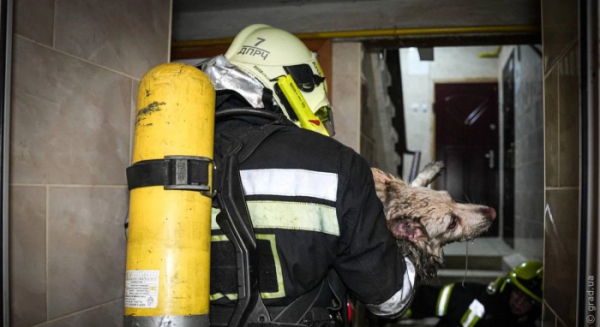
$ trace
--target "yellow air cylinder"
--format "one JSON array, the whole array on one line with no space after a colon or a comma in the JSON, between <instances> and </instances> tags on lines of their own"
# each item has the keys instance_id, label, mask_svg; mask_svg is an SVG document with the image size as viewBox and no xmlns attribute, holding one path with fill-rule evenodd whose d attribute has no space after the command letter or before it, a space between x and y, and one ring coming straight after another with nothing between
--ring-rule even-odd
<instances>
[{"instance_id":1,"label":"yellow air cylinder","mask_svg":"<svg viewBox=\"0 0 600 327\"><path fill-rule=\"evenodd\" d=\"M125 326L181 326L208 326L209 298L211 198L197 191L183 190L166 190L162 185L133 188L130 193L129 228L127 251L125 299ZM146 73L139 85L132 164L174 155L213 158L215 91L209 78L201 71L191 66L178 63L169 63L155 67ZM210 163L209 182L212 177Z\"/></svg>"}]
</instances>

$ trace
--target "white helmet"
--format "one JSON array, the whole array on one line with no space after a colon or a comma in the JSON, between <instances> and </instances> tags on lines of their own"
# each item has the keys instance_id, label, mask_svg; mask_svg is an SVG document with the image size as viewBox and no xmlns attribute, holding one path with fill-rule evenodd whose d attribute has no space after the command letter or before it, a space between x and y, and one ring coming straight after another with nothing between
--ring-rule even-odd
<instances>
[{"instance_id":1,"label":"white helmet","mask_svg":"<svg viewBox=\"0 0 600 327\"><path fill-rule=\"evenodd\" d=\"M291 33L262 24L255 24L245 28L237 35L225 55L230 62L245 72L256 78L268 89L272 91L275 100L287 118L301 127L331 136L334 134L332 109L327 97L327 87L325 81L325 77L316 57L298 38Z\"/></svg>"}]
</instances>

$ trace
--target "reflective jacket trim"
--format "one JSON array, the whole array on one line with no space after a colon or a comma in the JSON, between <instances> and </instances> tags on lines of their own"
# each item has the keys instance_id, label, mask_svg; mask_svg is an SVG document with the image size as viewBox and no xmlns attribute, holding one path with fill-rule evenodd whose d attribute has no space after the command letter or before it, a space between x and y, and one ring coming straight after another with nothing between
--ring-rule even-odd
<instances>
[{"instance_id":1,"label":"reflective jacket trim","mask_svg":"<svg viewBox=\"0 0 600 327\"><path fill-rule=\"evenodd\" d=\"M448 284L450 285L445 285L440 292L437 303L436 308L437 316L441 317L445 315L446 314L449 301L452 290L454 286L454 284Z\"/></svg>"},{"instance_id":2,"label":"reflective jacket trim","mask_svg":"<svg viewBox=\"0 0 600 327\"><path fill-rule=\"evenodd\" d=\"M265 240L269 241L274 258L275 267L278 290L277 292L267 292L261 293L261 297L264 299L282 298L286 296L283 276L281 264L277 250L276 245L276 236L272 234L255 234L256 238L261 240ZM230 301L236 301L238 298L238 293L229 294L215 293L210 295L210 301L217 300L223 297L227 297ZM211 242L228 241L230 240L224 235L213 235L211 238Z\"/></svg>"},{"instance_id":3,"label":"reflective jacket trim","mask_svg":"<svg viewBox=\"0 0 600 327\"><path fill-rule=\"evenodd\" d=\"M322 199L335 202L337 198L338 175L334 173L330 173L299 169L257 169L255 170L241 170L240 173L245 194L248 195L268 195L291 196L304 196Z\"/></svg>"},{"instance_id":4,"label":"reflective jacket trim","mask_svg":"<svg viewBox=\"0 0 600 327\"><path fill-rule=\"evenodd\" d=\"M463 327L472 327L476 325L478 321L482 318L485 313L485 309L483 305L476 298L470 305L468 309L463 316L460 321Z\"/></svg>"},{"instance_id":5,"label":"reflective jacket trim","mask_svg":"<svg viewBox=\"0 0 600 327\"><path fill-rule=\"evenodd\" d=\"M247 201L247 204L254 228L259 229L277 229L298 230L319 232L336 236L340 236L340 230L337 217L336 208L321 204L301 202L273 201ZM216 221L216 216L221 210L213 208L211 220L211 229L216 230L220 229Z\"/></svg>"},{"instance_id":6,"label":"reflective jacket trim","mask_svg":"<svg viewBox=\"0 0 600 327\"><path fill-rule=\"evenodd\" d=\"M395 316L402 313L406 309L415 293L415 278L416 272L413 263L405 257L406 267L406 271L404 275L403 285L402 289L395 294L389 299L383 303L378 305L372 304L364 304L371 313L380 316Z\"/></svg>"}]
</instances>

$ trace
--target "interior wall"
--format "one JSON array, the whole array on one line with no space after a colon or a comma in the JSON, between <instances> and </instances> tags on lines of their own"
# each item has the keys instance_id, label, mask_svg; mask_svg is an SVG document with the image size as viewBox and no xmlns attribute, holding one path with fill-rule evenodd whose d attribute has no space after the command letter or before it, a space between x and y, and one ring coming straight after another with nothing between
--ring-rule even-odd
<instances>
[{"instance_id":1,"label":"interior wall","mask_svg":"<svg viewBox=\"0 0 600 327\"><path fill-rule=\"evenodd\" d=\"M576 326L578 236L579 214L579 137L580 133L578 52L578 3L574 1L544 1L542 16L544 88L545 199L544 272L544 301L543 326Z\"/></svg>"},{"instance_id":2,"label":"interior wall","mask_svg":"<svg viewBox=\"0 0 600 327\"><path fill-rule=\"evenodd\" d=\"M129 165L135 101L140 78L151 66L169 61L171 1L157 0L122 1L118 0L16 0L13 64L10 176L11 206L10 210L11 280L11 326L122 326L126 244L123 225L128 203L125 168Z\"/></svg>"},{"instance_id":3,"label":"interior wall","mask_svg":"<svg viewBox=\"0 0 600 327\"><path fill-rule=\"evenodd\" d=\"M514 88L515 132L515 167L514 249L528 260L542 260L543 254L544 167L543 94L542 83L543 77L541 51L529 45L507 46L502 48L499 58L498 76L502 81L502 72L511 54L514 54L515 72ZM499 108L503 108L502 99L503 89L500 82ZM499 122L503 121L503 110L499 110L500 116ZM501 158L505 155L501 145L500 150ZM500 163L500 171L502 172L503 159ZM502 134L503 129L501 125L499 129Z\"/></svg>"},{"instance_id":4,"label":"interior wall","mask_svg":"<svg viewBox=\"0 0 600 327\"><path fill-rule=\"evenodd\" d=\"M406 48L400 49L404 110L406 125L407 146L410 151L421 151L421 168L435 158L434 133L435 132L433 107L434 95L434 83L494 82L498 80L498 58L479 58L478 55L484 53L494 53L498 48L494 46L477 46L475 47L438 47L434 49L434 61L420 61L418 53L416 48ZM404 168L403 178L407 180L410 173L410 164L412 156L405 155L403 159L405 163Z\"/></svg>"},{"instance_id":5,"label":"interior wall","mask_svg":"<svg viewBox=\"0 0 600 327\"><path fill-rule=\"evenodd\" d=\"M362 62L362 91L361 100L360 153L369 163L371 167L376 167L388 172L395 174L401 162L401 158L396 151L396 145L398 141L398 135L391 122L396 114L396 109L389 96L388 89L392 83L390 72L381 51L365 51Z\"/></svg>"},{"instance_id":6,"label":"interior wall","mask_svg":"<svg viewBox=\"0 0 600 327\"><path fill-rule=\"evenodd\" d=\"M336 132L334 138L349 147L360 153L361 94L361 62L363 54L363 48L361 42L337 42L332 44L332 104L334 112L334 121Z\"/></svg>"}]
</instances>

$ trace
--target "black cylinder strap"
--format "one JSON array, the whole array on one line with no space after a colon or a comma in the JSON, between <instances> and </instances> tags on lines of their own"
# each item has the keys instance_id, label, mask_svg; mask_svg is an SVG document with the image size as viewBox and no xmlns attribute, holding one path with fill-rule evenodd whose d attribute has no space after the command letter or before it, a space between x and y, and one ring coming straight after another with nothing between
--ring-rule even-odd
<instances>
[{"instance_id":1,"label":"black cylinder strap","mask_svg":"<svg viewBox=\"0 0 600 327\"><path fill-rule=\"evenodd\" d=\"M155 186L163 186L167 190L182 190L199 191L204 195L212 197L214 193L207 193L212 190L209 185L209 170L214 167L214 163L210 158L190 156L167 156L163 159L147 160L138 162L126 169L128 185L129 190L142 187Z\"/></svg>"}]
</instances>

